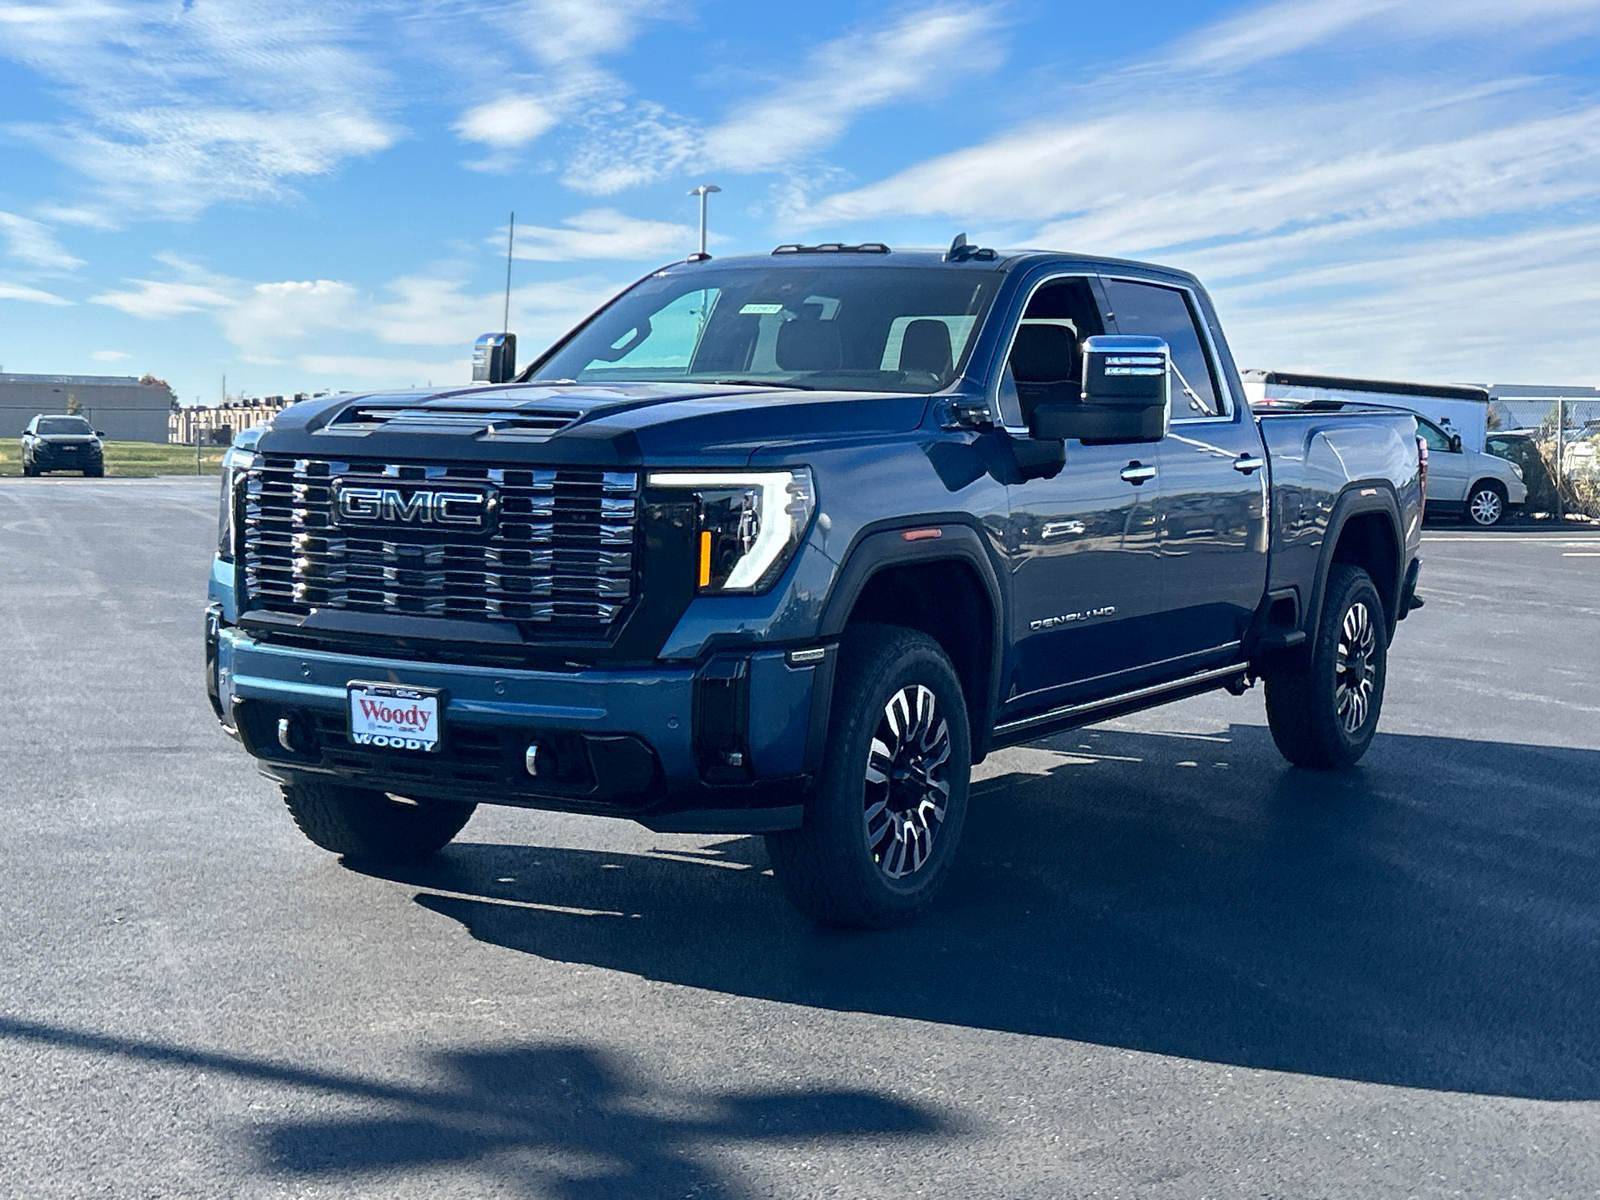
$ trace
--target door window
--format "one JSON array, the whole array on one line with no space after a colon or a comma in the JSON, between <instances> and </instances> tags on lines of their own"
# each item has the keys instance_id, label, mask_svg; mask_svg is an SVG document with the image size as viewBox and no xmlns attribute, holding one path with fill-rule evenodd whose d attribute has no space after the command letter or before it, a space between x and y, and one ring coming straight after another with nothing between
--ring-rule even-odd
<instances>
[{"instance_id":1,"label":"door window","mask_svg":"<svg viewBox=\"0 0 1600 1200\"><path fill-rule=\"evenodd\" d=\"M1081 398L1082 377L1081 352L1083 339L1104 333L1104 326L1088 279L1080 277L1053 281L1040 287L1032 296L1014 338L1000 386L1000 405L1004 424L1013 427L1026 426L1035 407L1041 402L1076 401Z\"/></svg>"},{"instance_id":2,"label":"door window","mask_svg":"<svg viewBox=\"0 0 1600 1200\"><path fill-rule=\"evenodd\" d=\"M1119 334L1149 336L1164 339L1170 347L1172 371L1173 421L1225 415L1216 376L1199 332L1196 316L1185 293L1176 288L1107 278L1103 283Z\"/></svg>"},{"instance_id":3,"label":"door window","mask_svg":"<svg viewBox=\"0 0 1600 1200\"><path fill-rule=\"evenodd\" d=\"M1441 429L1429 421L1418 418L1417 423L1419 434L1427 444L1432 453L1450 453L1454 452L1450 437Z\"/></svg>"}]
</instances>

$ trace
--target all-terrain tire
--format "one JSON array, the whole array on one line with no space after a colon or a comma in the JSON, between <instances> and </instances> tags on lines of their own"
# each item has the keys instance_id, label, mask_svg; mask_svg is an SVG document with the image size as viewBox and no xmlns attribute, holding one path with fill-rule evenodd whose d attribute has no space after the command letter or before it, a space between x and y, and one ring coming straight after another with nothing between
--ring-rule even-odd
<instances>
[{"instance_id":1,"label":"all-terrain tire","mask_svg":"<svg viewBox=\"0 0 1600 1200\"><path fill-rule=\"evenodd\" d=\"M1308 661L1269 672L1265 678L1265 703L1271 733L1280 752L1294 765L1315 769L1345 769L1354 765L1368 749L1379 721L1385 685L1388 625L1380 598L1367 572L1350 564L1334 564L1327 581L1322 615Z\"/></svg>"},{"instance_id":2,"label":"all-terrain tire","mask_svg":"<svg viewBox=\"0 0 1600 1200\"><path fill-rule=\"evenodd\" d=\"M958 676L940 645L922 632L897 627L864 625L850 628L841 642L829 732L823 763L800 829L766 836L775 876L796 908L825 925L862 929L886 928L914 919L933 901L950 870L965 819L971 768L971 748L967 706Z\"/></svg>"},{"instance_id":3,"label":"all-terrain tire","mask_svg":"<svg viewBox=\"0 0 1600 1200\"><path fill-rule=\"evenodd\" d=\"M377 862L410 860L425 857L441 849L461 830L475 810L476 805L437 801L411 802L392 799L382 792L319 781L299 781L282 786L284 801L300 830L317 846L352 859Z\"/></svg>"}]
</instances>

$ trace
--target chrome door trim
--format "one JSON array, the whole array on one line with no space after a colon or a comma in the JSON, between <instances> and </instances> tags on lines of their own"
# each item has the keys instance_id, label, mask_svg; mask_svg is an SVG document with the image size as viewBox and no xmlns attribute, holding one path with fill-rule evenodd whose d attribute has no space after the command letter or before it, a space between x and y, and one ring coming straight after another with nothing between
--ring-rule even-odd
<instances>
[{"instance_id":1,"label":"chrome door trim","mask_svg":"<svg viewBox=\"0 0 1600 1200\"><path fill-rule=\"evenodd\" d=\"M1031 431L1025 426L1018 427L1003 424L1004 414L1000 411L999 396L1000 380L1009 361L1009 356L1027 311L1038 290L1052 283L1067 279L1083 279L1087 281L1102 277L1099 272L1076 270L1049 275L1039 280L1028 292L1022 305L1018 319L1005 343L1004 352L998 359L1000 370L994 373L986 394L986 402L990 413L1000 428L1011 435L1031 438ZM1099 298L1095 297L1097 308L1099 304Z\"/></svg>"}]
</instances>

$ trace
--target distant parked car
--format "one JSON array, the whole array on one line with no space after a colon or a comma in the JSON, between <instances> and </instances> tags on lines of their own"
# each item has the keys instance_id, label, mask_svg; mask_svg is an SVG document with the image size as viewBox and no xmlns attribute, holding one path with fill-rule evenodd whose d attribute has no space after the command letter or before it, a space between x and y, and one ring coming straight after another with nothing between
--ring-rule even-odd
<instances>
[{"instance_id":1,"label":"distant parked car","mask_svg":"<svg viewBox=\"0 0 1600 1200\"><path fill-rule=\"evenodd\" d=\"M1554 512L1557 506L1555 482L1541 452L1533 431L1492 431L1486 438L1486 453L1508 460L1519 469L1528 490L1526 505L1529 509L1539 512Z\"/></svg>"},{"instance_id":2,"label":"distant parked car","mask_svg":"<svg viewBox=\"0 0 1600 1200\"><path fill-rule=\"evenodd\" d=\"M85 476L99 477L104 475L102 435L93 429L87 420L79 416L60 416L39 414L31 420L21 436L23 475L37 476L50 471L63 470L81 471Z\"/></svg>"},{"instance_id":3,"label":"distant parked car","mask_svg":"<svg viewBox=\"0 0 1600 1200\"><path fill-rule=\"evenodd\" d=\"M1516 463L1494 455L1464 449L1460 436L1450 434L1428 419L1417 416L1418 435L1428 444L1430 455L1427 482L1426 510L1429 515L1459 515L1474 524L1485 527L1494 526L1502 520L1509 508L1519 507L1526 501L1528 492L1521 469Z\"/></svg>"},{"instance_id":4,"label":"distant parked car","mask_svg":"<svg viewBox=\"0 0 1600 1200\"><path fill-rule=\"evenodd\" d=\"M1570 441L1565 445L1562 454L1562 473L1569 479L1592 479L1600 475L1600 436L1591 436L1582 440Z\"/></svg>"}]
</instances>

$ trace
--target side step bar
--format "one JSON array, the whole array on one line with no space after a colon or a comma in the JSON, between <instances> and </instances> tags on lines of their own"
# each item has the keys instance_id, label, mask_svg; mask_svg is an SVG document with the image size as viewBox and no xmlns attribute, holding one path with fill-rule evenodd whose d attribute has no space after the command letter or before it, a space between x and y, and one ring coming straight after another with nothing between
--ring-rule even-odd
<instances>
[{"instance_id":1,"label":"side step bar","mask_svg":"<svg viewBox=\"0 0 1600 1200\"><path fill-rule=\"evenodd\" d=\"M993 749L1029 742L1045 736L1224 687L1243 692L1247 686L1247 664L1236 664L1095 701L1062 707L1028 717L1002 723L995 727L990 744Z\"/></svg>"}]
</instances>

